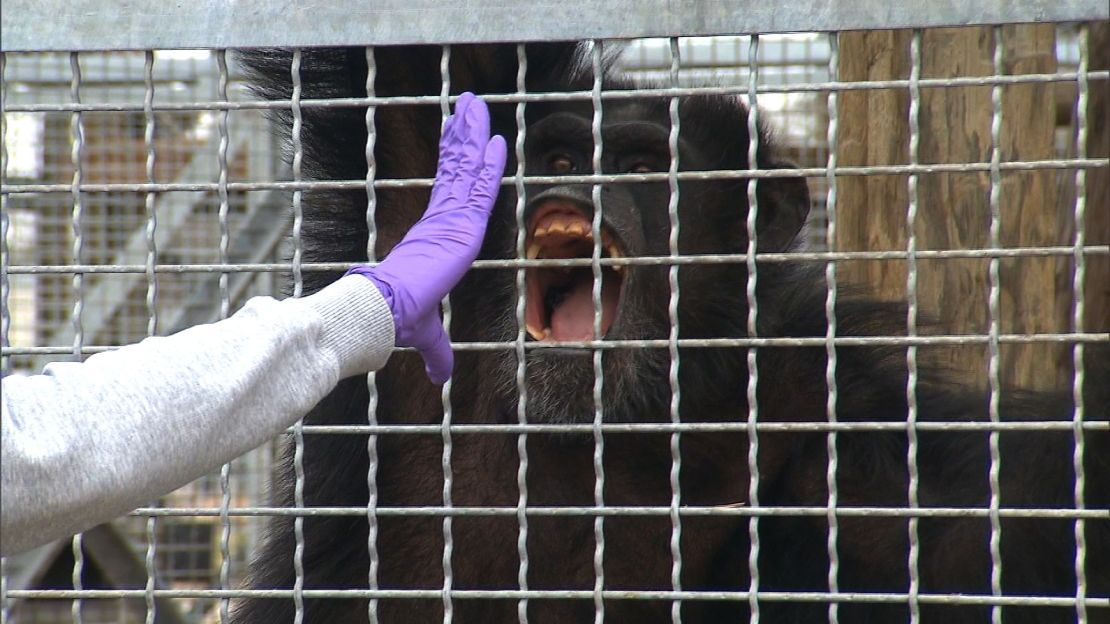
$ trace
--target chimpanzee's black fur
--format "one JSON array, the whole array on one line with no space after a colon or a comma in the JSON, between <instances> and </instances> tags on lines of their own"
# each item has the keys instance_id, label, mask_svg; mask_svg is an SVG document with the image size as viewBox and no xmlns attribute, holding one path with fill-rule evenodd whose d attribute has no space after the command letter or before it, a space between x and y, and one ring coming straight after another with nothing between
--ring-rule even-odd
<instances>
[{"instance_id":1,"label":"chimpanzee's black fur","mask_svg":"<svg viewBox=\"0 0 1110 624\"><path fill-rule=\"evenodd\" d=\"M1058 430L1001 433L1001 508L1073 508L1073 432ZM1073 520L1002 518L1002 588L1006 595L1076 595ZM920 594L990 594L989 519L981 515L923 517L918 527ZM928 429L918 432L919 504L931 508L987 508L989 501L988 432ZM875 514L839 516L839 591L907 593L908 519ZM907 506L907 434L901 429L839 433L837 479L840 507L903 507ZM823 513L763 516L759 521L759 591L828 591L827 520ZM902 347L837 348L837 420L903 423L907 417L906 356ZM825 506L827 501L825 432L761 432L758 450L760 506ZM682 590L748 590L749 517L685 515L682 521ZM758 418L766 422L826 421L825 347L759 349ZM671 590L671 520L665 515L606 517L604 565L606 590ZM683 422L743 422L748 418L746 350L690 347L680 350L681 415ZM748 438L737 431L681 435L683 506L749 504ZM594 523L591 517L530 514L528 588L535 590L594 588ZM681 253L740 253L746 250L747 180L683 181L680 195ZM744 264L685 265L680 271L680 338L747 336ZM453 518L453 590L518 588L517 518L511 514ZM380 588L438 590L444 586L442 517L383 515L377 519ZM606 434L604 504L667 507L671 498L670 434ZM682 98L680 167L685 170L748 169L747 111L736 98ZM758 331L761 336L825 336L825 286L822 268L766 263L758 271ZM604 414L609 422L669 422L668 352L664 349L609 349L604 356ZM512 507L518 504L516 434L454 434L452 505L463 507ZM442 505L442 442L439 433L378 436L377 506L391 508ZM591 434L529 434L528 507L594 505ZM369 587L368 522L364 515L305 518L304 589ZM590 423L593 414L591 355L574 351L530 350L528 360L529 421ZM459 351L451 393L454 423L516 423L516 355L505 351ZM376 108L374 153L378 180L433 176L441 112L434 104ZM305 505L363 507L368 504L366 435L306 435L304 451ZM304 178L314 180L365 179L366 109L303 107ZM365 260L367 193L361 190L305 192L303 236L305 261ZM452 338L457 341L513 341L517 337L515 270L472 270L452 295ZM667 183L605 185L602 204L607 225L621 233L630 255L667 255ZM441 390L428 384L417 356L399 353L377 377L377 421L389 424L434 424L442 421ZM667 338L669 329L667 267L627 267L627 292L609 338ZM589 100L528 104L528 173L543 173L548 143L589 156L590 143L573 137L592 117ZM966 422L987 420L987 394L944 376L922 347L917 398L921 422ZM364 49L305 50L301 65L302 99L364 97L367 69ZM760 250L789 249L810 205L803 178L764 178L758 185ZM509 44L451 48L450 92L509 93L516 91L517 49ZM375 49L376 96L437 95L440 89L440 47ZM527 90L589 91L593 78L571 44L544 44L528 48ZM626 148L666 158L667 99L605 100L605 133L640 122L646 145ZM292 518L276 517L250 571L250 588L293 588L295 576ZM903 308L862 300L844 288L835 304L838 335L898 335L906 331ZM383 256L424 210L427 190L379 189L376 194L377 254ZM308 415L309 424L365 424L368 408L366 381L347 379ZM1000 404L1003 421L1068 421L1073 413L1071 397L1006 390ZM1105 427L1085 432L1086 507L1105 511L1110 503L1110 441ZM266 98L291 98L290 52L252 51L241 57L258 92ZM1086 521L1086 594L1105 597L1110 591L1110 520ZM480 257L515 258L515 191L504 186ZM1107 355L1104 346L1089 346L1085 419L1106 424ZM533 598L527 608L530 622L592 622L593 600ZM607 622L671 622L670 601L614 598L605 602ZM516 622L517 600L454 598L454 622ZM748 621L748 600L687 600L681 608L684 623ZM306 622L329 623L367 622L366 599L306 599ZM441 621L442 599L382 599L375 606L382 622ZM826 603L766 598L758 602L764 622L825 622ZM840 622L905 622L906 602L852 601L839 605ZM237 624L292 622L292 599L250 599L235 605ZM986 622L989 606L947 606L924 600L921 609L926 622ZM1006 622L1071 622L1074 608L1019 606L1005 609ZM292 452L288 452L275 481L275 505L293 504ZM515 105L493 105L492 126L514 149ZM759 168L782 168L767 132L760 132ZM305 293L317 291L338 274L305 272ZM606 138L606 171L619 169L621 145ZM605 89L633 88L631 82L606 69ZM277 115L280 134L290 136L289 111ZM528 199L552 186L528 189ZM573 184L554 189L574 195Z\"/></svg>"}]
</instances>

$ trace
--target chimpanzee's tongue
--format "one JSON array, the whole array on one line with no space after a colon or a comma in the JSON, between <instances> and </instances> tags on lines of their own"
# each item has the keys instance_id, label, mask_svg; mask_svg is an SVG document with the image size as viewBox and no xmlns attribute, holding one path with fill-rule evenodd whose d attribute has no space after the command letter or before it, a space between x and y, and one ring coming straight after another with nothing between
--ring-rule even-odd
<instances>
[{"instance_id":1,"label":"chimpanzee's tongue","mask_svg":"<svg viewBox=\"0 0 1110 624\"><path fill-rule=\"evenodd\" d=\"M587 275L575 281L551 315L551 338L558 341L593 340L594 308L592 298L593 278ZM602 337L607 333L614 319L619 301L621 279L614 271L604 270L601 294L601 306L602 310L601 327Z\"/></svg>"},{"instance_id":2,"label":"chimpanzee's tongue","mask_svg":"<svg viewBox=\"0 0 1110 624\"><path fill-rule=\"evenodd\" d=\"M551 313L551 338L558 341L569 341L590 340L593 336L593 325L594 315L592 301L592 279L580 279L575 282L557 307Z\"/></svg>"}]
</instances>

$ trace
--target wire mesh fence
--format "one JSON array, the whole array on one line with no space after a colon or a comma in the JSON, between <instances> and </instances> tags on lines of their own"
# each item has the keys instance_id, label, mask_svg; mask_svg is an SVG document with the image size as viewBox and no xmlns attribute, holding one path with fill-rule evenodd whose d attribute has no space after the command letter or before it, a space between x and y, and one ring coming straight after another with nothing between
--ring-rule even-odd
<instances>
[{"instance_id":1,"label":"wire mesh fence","mask_svg":"<svg viewBox=\"0 0 1110 624\"><path fill-rule=\"evenodd\" d=\"M924 621L943 616L1096 622L1110 610L1106 561L1105 469L1096 456L1110 427L1086 367L1107 343L1109 265L1106 22L829 32L816 21L805 34L586 40L577 57L581 80L539 90L525 79L542 62L512 43L511 88L479 93L510 122L513 160L501 189L506 252L485 254L472 273L505 276L496 327L475 330L473 299L453 297L443 313L462 365L491 375L482 382L463 372L441 389L417 386L406 404L388 373L345 388L363 408L359 419L312 418L214 474L82 536L4 560L3 617L11 622L268 621L264 610L230 613L236 599L276 599L294 621L683 621L758 620L857 621L866 615ZM22 373L228 316L252 295L300 295L352 263L305 247L323 197L358 198L365 213L365 256L377 257L398 227L380 213L429 188L428 163L397 164L376 146L395 144L401 111L434 110L442 120L464 87L468 47L447 45L420 52L436 60L413 93L389 93L388 61L406 57L387 47L353 48L360 93L327 93L313 85L313 48L288 51L289 96L265 100L250 94L234 53L223 50L111 52L3 52L4 371ZM819 333L783 333L759 283L803 264L817 269ZM359 120L362 177L341 177L302 168L314 127L331 114ZM585 187L590 211L558 225L590 242L571 255L546 250L533 206L537 192L567 185ZM1030 454L1067 466L1066 490L1047 498L1011 499L1013 450L1037 436L1068 441ZM583 335L552 334L559 303L529 301L531 284L551 284L555 272L580 275L591 329ZM532 155L552 108L581 115L586 146L566 171ZM640 105L666 134L627 168L610 164L611 125ZM979 489L963 501L936 495L935 458L936 447L971 435L983 448L942 459L969 465ZM806 181L806 229L778 248L759 219L779 209L790 180ZM852 372L862 348L881 348L902 396L879 409ZM1042 531L1068 564L1046 584L1009 585L1038 559L1010 544L1035 548ZM924 387L935 368L982 392L939 411ZM741 102L753 111L718 129L685 112L698 99ZM629 232L619 228L621 193L649 189L655 210ZM972 579L931 548L955 548L934 536L968 527ZM244 583L254 556L287 558L290 583ZM853 327L852 296L898 303L878 327ZM817 583L786 568L794 530L819 558ZM736 223L691 206L722 187L737 198ZM700 145L743 150L744 167L724 168L698 163ZM817 372L811 386L782 390L791 352ZM353 501L326 491L327 471L360 478ZM715 290L728 292L727 324L699 320ZM361 449L352 469L322 457L334 443ZM770 129L776 153L798 167L762 160L761 123ZM351 554L343 573L329 576L320 554ZM860 566L889 565L890 584L861 579ZM795 395L813 397L818 413L779 407ZM628 83L602 80L611 49ZM393 378L412 380L410 354L397 354ZM587 354L563 370L551 364L564 348ZM722 245L698 218L736 229ZM641 331L627 330L639 308L658 316ZM572 410L544 389L579 391ZM262 543L270 522L289 551ZM292 126L268 127L266 112L287 113ZM270 497L273 464L288 480ZM704 388L690 377L699 374L729 388ZM347 527L349 542L334 545L336 527ZM1028 400L1015 386L1044 393ZM718 137L743 130L739 143Z\"/></svg>"}]
</instances>

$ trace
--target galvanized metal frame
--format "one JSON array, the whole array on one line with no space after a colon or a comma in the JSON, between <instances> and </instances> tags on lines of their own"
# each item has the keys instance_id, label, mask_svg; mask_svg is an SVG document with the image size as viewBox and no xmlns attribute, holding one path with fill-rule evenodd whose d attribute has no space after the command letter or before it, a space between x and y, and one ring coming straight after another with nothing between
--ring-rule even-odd
<instances>
[{"instance_id":1,"label":"galvanized metal frame","mask_svg":"<svg viewBox=\"0 0 1110 624\"><path fill-rule=\"evenodd\" d=\"M0 24L3 51L169 49L279 46L288 47L418 43L449 44L501 41L570 40L875 29L1108 19L1110 10L1102 0L983 0L979 2L893 3L880 0L798 0L787 3L769 3L756 0L717 0L705 2L670 2L666 0L584 0L572 4L552 3L514 10L492 0L452 3L431 0L381 0L372 4L354 1L296 3L243 0L232 2L156 3L128 0L109 4L99 0L7 0Z\"/></svg>"},{"instance_id":2,"label":"galvanized metal frame","mask_svg":"<svg viewBox=\"0 0 1110 624\"><path fill-rule=\"evenodd\" d=\"M518 45L517 92L486 99L516 104L518 169L503 182L516 187L517 259L477 262L475 268L515 268L517 339L507 343L453 343L455 350L513 350L517 358L517 424L454 425L449 382L442 389L443 419L438 425L378 425L375 378L369 374L370 402L366 425L330 426L296 424L288 433L294 438L295 504L293 508L232 507L227 464L221 470L219 507L140 508L132 514L147 518L147 586L137 590L84 590L81 586L83 559L80 535L73 537L73 590L0 591L0 610L9 598L72 598L74 620L80 622L82 599L145 598L148 622L153 622L155 598L218 599L223 622L230 598L247 596L292 599L301 622L306 598L368 598L368 619L375 623L379 598L440 598L446 623L451 621L454 601L481 598L516 598L519 622L527 622L528 601L561 598L593 600L595 623L605 621L605 600L670 600L672 621L681 622L681 600L710 598L748 602L755 622L761 601L812 601L828 603L829 622L837 621L840 602L908 603L912 622L920 621L920 604L988 604L997 623L1006 604L1075 606L1077 621L1088 621L1088 607L1110 607L1110 600L1086 595L1084 521L1106 516L1084 506L1084 431L1106 429L1106 423L1085 421L1082 397L1084 344L1107 342L1107 335L1084 330L1083 284L1086 258L1110 255L1110 247L1085 245L1086 171L1110 166L1110 160L1086 156L1088 83L1110 80L1110 71L1089 71L1088 29L1081 27L1079 70L1041 75L1002 76L1001 28L995 27L994 75L981 78L921 79L921 28L934 25L1108 18L1103 2L986 2L975 8L946 6L923 18L898 7L880 14L839 2L770 7L746 2L733 12L717 5L676 15L668 3L586 2L590 25L576 19L513 23L525 32L506 37L506 13L464 29L495 9L491 3L439 10L424 2L392 3L372 10L339 4L339 15L312 13L314 28L298 27L298 14L262 22L281 25L281 33L239 20L242 11L281 11L252 2L165 8L192 12L180 32L164 33L141 21L128 33L98 31L100 13L80 14L91 2L62 3L12 0L4 15L5 50L60 48L71 52L71 102L2 107L7 112L68 112L71 116L73 178L70 184L11 185L4 171L3 335L7 346L9 275L72 275L75 291L72 346L3 347L3 355L85 355L114 347L87 344L82 329L82 280L89 274L132 273L145 275L149 334L156 332L159 273L219 273L221 317L230 313L229 274L292 271L295 297L301 295L304 271L342 269L349 265L302 261L302 192L315 188L361 188L367 193L368 255L374 260L376 189L430 186L431 179L389 180L376 177L374 117L377 107L409 103L439 104L445 119L450 107L448 70L452 42L592 37L591 61L597 77L604 39L654 35L670 36L672 81L668 87L632 92L603 90L599 76L589 91L556 94L526 93L524 45ZM904 26L914 26L909 80L813 83L779 88L759 85L759 36L751 36L747 87L678 88L678 35ZM374 94L373 46L365 48L369 66L365 99L301 100L300 49L293 52L291 100L271 102L228 102L224 47L251 45L268 36L272 45L297 46L374 41L376 45L415 41L443 42L439 96L382 99ZM758 143L750 142L748 171L679 172L679 98L693 94L746 94L752 106L748 132L756 136L760 93L827 91L829 159L825 167L789 171L757 169ZM1075 416L1070 422L1002 422L998 415L1000 345L1036 342L1071 343L1073 351ZM998 438L1002 431L1072 430L1074 437L1075 509L1008 508L1000 506ZM1002 89L1006 84L1072 82L1078 84L1077 153L1075 158L1001 162ZM1075 521L1077 589L1074 598L1002 594L1001 518L1063 518ZM1001 173L1042 169L1075 170L1077 231L1072 245L1015 249L1001 248ZM914 234L920 174L979 170L990 175L991 241L984 249L920 251ZM999 322L999 261L1005 257L1072 256L1074 299L1071 331L1030 335L1001 333ZM918 523L921 518L987 517L991 526L992 594L986 597L920 593ZM918 422L917 417L917 346L984 344L989 349L990 422ZM839 91L895 87L909 90L910 161L908 165L840 167L836 160ZM989 162L922 165L919 161L921 88L964 85L992 86L991 158ZM990 328L986 335L918 336L917 260L935 258L988 258ZM990 437L990 505L985 508L922 507L918 502L917 435L923 431L986 431ZM876 344L907 346L906 423L837 422L836 346ZM861 259L906 261L909 304L905 336L837 337L837 261ZM907 243L904 251L842 252L835 249L838 176L908 175ZM857 594L838 590L838 518L861 516L909 519L909 591ZM908 506L903 508L838 506L837 434L858 430L907 432ZM678 255L680 180L749 178L748 248L745 253L694 257ZM592 183L594 248L590 259L525 260L524 185L558 181ZM757 253L758 182L787 177L824 177L828 183L828 252ZM525 342L524 270L539 266L589 266L593 274L594 339L549 345ZM764 516L823 516L829 524L827 592L770 592L760 589L758 521ZM734 423L682 423L679 414L679 348L726 347L747 348L749 412L746 421ZM826 348L827 422L761 423L756 400L759 349L802 346ZM816 338L775 338L758 336L758 262L825 261L827 333ZM575 425L529 424L527 417L525 353L555 345L593 348L594 421ZM593 103L593 173L572 178L524 175L525 108L530 102L578 99ZM746 264L749 337L732 339L679 339L678 314L680 266L713 263ZM700 592L681 589L683 516L731 515L749 518L751 586L745 591ZM828 498L825 506L778 508L759 505L759 434L770 430L826 433ZM684 432L747 432L750 505L724 508L681 505L679 443ZM605 102L648 95L669 99L669 171L660 174L606 175L601 170L603 108ZM660 340L600 340L602 267L668 265L670 336ZM668 182L669 252L666 256L610 259L601 257L602 184ZM646 347L669 349L670 423L624 424L603 422L603 350ZM528 588L528 514L594 517L594 588L587 590L535 590ZM623 515L670 517L671 590L629 592L606 589L604 518ZM613 432L666 432L671 434L670 505L615 507L604 502L604 434ZM593 506L539 507L528 505L528 434L575 431L593 434L595 485ZM452 519L457 516L516 516L518 521L518 589L500 591L455 589L452 571ZM159 590L155 584L155 521L173 516L218 516L222 526L220 588L211 590ZM365 180L302 181L301 121L304 107L368 106ZM229 586L231 516L294 516L296 583L290 590L240 590ZM304 589L304 517L363 515L370 521L368 590ZM384 516L440 517L443 529L443 587L435 590L381 590L378 583L377 518ZM219 112L219 180L210 184L163 184L155 181L154 112L163 110L210 110ZM380 507L377 492L377 435L439 435L443 440L443 505L414 508ZM73 264L53 266L10 266L6 241L9 194L70 193L72 202ZM228 180L229 111L283 107L292 111L293 178L291 182L232 182ZM238 265L229 262L228 195L230 190L292 190L292 262ZM82 195L102 191L144 193L147 201L146 264L99 266L82 262ZM462 507L452 504L452 436L516 434L518 503L502 507ZM367 434L369 499L366 507L307 507L304 500L304 435ZM220 258L219 264L159 264L155 194L183 190L216 192L219 198ZM83 181L84 112L140 110L145 115L146 182L142 184L88 184ZM214 101L156 105L152 79L153 47L217 47L220 92ZM146 96L141 105L82 104L79 50L137 48L146 50ZM392 27L380 42L352 13L387 23L403 10L429 18L416 32ZM55 10L55 21L31 43L12 16ZM697 18L710 8L725 15L707 30ZM65 39L63 30L78 24L92 27L82 37ZM830 37L830 76L837 74L836 32ZM450 302L444 301L444 324L450 327ZM232 28L213 29L212 20L225 20Z\"/></svg>"}]
</instances>

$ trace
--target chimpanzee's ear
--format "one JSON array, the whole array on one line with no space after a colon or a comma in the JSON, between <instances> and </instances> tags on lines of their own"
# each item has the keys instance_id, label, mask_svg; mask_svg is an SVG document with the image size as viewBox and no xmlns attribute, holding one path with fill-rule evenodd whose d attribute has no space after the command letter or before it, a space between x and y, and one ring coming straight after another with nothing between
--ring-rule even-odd
<instances>
[{"instance_id":1,"label":"chimpanzee's ear","mask_svg":"<svg viewBox=\"0 0 1110 624\"><path fill-rule=\"evenodd\" d=\"M582 46L576 42L539 42L526 45L529 79L545 81L567 76L573 72L580 56Z\"/></svg>"},{"instance_id":2,"label":"chimpanzee's ear","mask_svg":"<svg viewBox=\"0 0 1110 624\"><path fill-rule=\"evenodd\" d=\"M757 223L757 252L778 252L788 250L794 242L805 223L810 209L810 200L807 183L805 177L788 177L784 178L764 178L759 181L757 189L758 206ZM761 168L785 169L796 169L791 163L773 162L769 167L761 164Z\"/></svg>"},{"instance_id":3,"label":"chimpanzee's ear","mask_svg":"<svg viewBox=\"0 0 1110 624\"><path fill-rule=\"evenodd\" d=\"M748 109L739 99L703 96L694 96L683 99L680 106L682 117L680 139L708 158L708 168L743 171L748 169L749 128ZM810 207L807 183L804 177L760 178L757 184L758 211L757 220L757 250L761 252L777 252L789 249L805 223ZM759 141L757 156L758 169L795 169L794 165L777 157L774 142L768 130L761 128L754 139ZM737 187L741 196L734 198L734 205L739 207L747 205L746 186L741 184Z\"/></svg>"}]
</instances>

